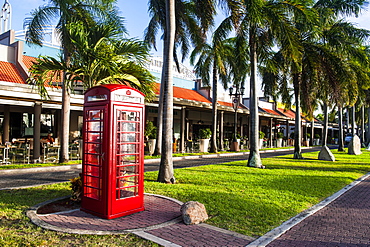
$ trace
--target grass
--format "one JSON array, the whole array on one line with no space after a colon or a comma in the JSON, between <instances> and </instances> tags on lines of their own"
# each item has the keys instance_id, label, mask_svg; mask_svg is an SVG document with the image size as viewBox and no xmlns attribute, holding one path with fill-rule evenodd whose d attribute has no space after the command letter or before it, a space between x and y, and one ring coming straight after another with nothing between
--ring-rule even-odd
<instances>
[{"instance_id":1,"label":"grass","mask_svg":"<svg viewBox=\"0 0 370 247\"><path fill-rule=\"evenodd\" d=\"M370 171L370 151L363 151L362 155L356 156L332 151L336 157L337 162L317 161L317 153L304 153L304 160L294 160L289 156L263 159L263 163L267 169L246 168L246 161L240 161L223 164L189 168L175 170L177 184L169 185L155 182L158 172L145 172L145 192L169 196L184 202L192 200L204 203L210 218L206 223L255 237L260 236L279 225L284 221L324 199L366 173ZM98 236L67 234L44 230L32 224L25 215L25 210L34 205L41 202L70 194L69 183L56 184L25 189L0 191L0 246L52 246L56 245L67 246L157 246L152 243L138 238L132 235Z\"/></svg>"},{"instance_id":2,"label":"grass","mask_svg":"<svg viewBox=\"0 0 370 247\"><path fill-rule=\"evenodd\" d=\"M263 159L263 163L268 169L258 169L246 167L246 161L233 162L221 165L214 165L174 170L177 181L176 185L165 185L154 182L157 176L157 172L149 172L145 174L147 180L145 187L147 192L160 194L175 198L183 202L193 200L204 203L211 218L206 223L255 237L260 236L279 225L284 221L324 199L366 173L370 171L370 152L366 151L360 156L355 156L333 151L336 157L337 162L317 161L318 152L304 154L305 160L294 160L289 156Z\"/></svg>"},{"instance_id":3,"label":"grass","mask_svg":"<svg viewBox=\"0 0 370 247\"><path fill-rule=\"evenodd\" d=\"M69 234L45 230L31 223L25 214L25 211L32 206L50 199L56 198L70 194L69 183L62 183L47 186L43 186L26 189L14 190L6 190L0 191L0 246L130 246L134 247L139 246L159 246L151 242L142 239L130 234L97 236L99 235L87 235Z\"/></svg>"}]
</instances>

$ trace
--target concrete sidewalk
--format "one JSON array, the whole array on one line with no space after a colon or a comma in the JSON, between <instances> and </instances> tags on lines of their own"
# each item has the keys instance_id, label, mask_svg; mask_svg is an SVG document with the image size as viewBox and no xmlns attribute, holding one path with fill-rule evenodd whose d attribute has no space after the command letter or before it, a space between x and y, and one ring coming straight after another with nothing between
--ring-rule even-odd
<instances>
[{"instance_id":1,"label":"concrete sidewalk","mask_svg":"<svg viewBox=\"0 0 370 247\"><path fill-rule=\"evenodd\" d=\"M205 224L193 225L186 225L182 222L180 212L181 202L167 197L149 194L145 194L145 211L113 220L107 220L99 218L78 210L45 215L37 215L36 211L41 204L35 206L26 213L35 224L47 229L69 233L88 234L120 234L129 232L164 246L290 246L370 246L370 174L367 174L323 201L289 220L270 232L256 240L250 237Z\"/></svg>"}]
</instances>

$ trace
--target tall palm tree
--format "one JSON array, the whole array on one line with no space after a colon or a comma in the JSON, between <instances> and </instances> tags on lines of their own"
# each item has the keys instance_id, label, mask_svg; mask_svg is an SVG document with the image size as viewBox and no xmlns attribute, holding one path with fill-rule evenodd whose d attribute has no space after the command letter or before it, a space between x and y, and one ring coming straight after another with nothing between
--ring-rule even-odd
<instances>
[{"instance_id":1,"label":"tall palm tree","mask_svg":"<svg viewBox=\"0 0 370 247\"><path fill-rule=\"evenodd\" d=\"M239 27L236 31L237 37L248 42L250 63L250 72L249 70L250 79L250 153L248 161L248 166L253 167L263 167L260 157L259 150L259 125L258 108L257 85L257 65L262 63L264 57L274 44L282 48L283 55L289 54L295 63L300 55L300 45L297 38L297 33L291 22L291 14L295 11L305 12L304 6L288 1L273 1L253 0L251 1L243 1L243 5L241 21Z\"/></svg>"},{"instance_id":2,"label":"tall palm tree","mask_svg":"<svg viewBox=\"0 0 370 247\"><path fill-rule=\"evenodd\" d=\"M226 18L213 34L211 44L204 43L197 46L192 53L190 59L191 64L195 63L195 74L200 77L205 85L210 85L212 80L212 125L211 148L211 152L217 152L217 101L218 97L217 95L219 78L225 89L226 89L229 82L228 69L230 65L235 60L234 51L235 44L234 43L234 39L226 39L228 34L232 29L232 25L231 18ZM195 62L196 57L197 59L196 64Z\"/></svg>"},{"instance_id":3,"label":"tall palm tree","mask_svg":"<svg viewBox=\"0 0 370 247\"><path fill-rule=\"evenodd\" d=\"M174 40L174 47L172 54L176 63L178 61L176 53L178 46L182 49L183 59L189 50L189 37L194 44L198 44L204 40L209 27L213 25L215 13L215 1L195 0L191 1L175 0L170 2L174 6L175 14L175 19L173 23L175 32L173 36ZM158 132L162 132L166 121L171 121L172 126L172 119L164 117L164 112L169 110L163 108L167 101L172 101L172 99L168 100L168 96L164 87L168 82L163 78L166 78L165 69L172 60L167 60L167 45L173 41L168 41L170 32L168 24L168 1L162 0L151 0L149 3L149 10L152 17L146 32L146 41L155 47L155 41L156 35L159 29L163 29L164 48L162 78L159 103L160 107L158 113ZM170 143L172 143L172 138L168 133L167 140L163 140L158 137L156 153L158 153L159 144L163 148L159 152L171 152ZM238 8L238 1L232 0L219 0L219 2L233 11L237 12ZM172 174L173 164L163 163L165 160L169 161L171 159L166 159L161 159L161 169L165 171L165 167L170 170L166 174ZM168 150L164 151L163 147L168 147ZM172 86L166 87L171 90ZM167 144L160 144L163 141ZM165 179L167 183L170 179ZM166 173L162 172L161 176ZM174 178L170 180L175 181Z\"/></svg>"},{"instance_id":4,"label":"tall palm tree","mask_svg":"<svg viewBox=\"0 0 370 247\"><path fill-rule=\"evenodd\" d=\"M173 57L175 41L175 32L176 28L175 23L175 0L166 0L166 31L165 35L166 37L164 45L163 70L163 79L161 87L163 87L162 93L163 91L163 118L162 145L162 150L161 161L157 181L164 183L175 183L175 179L173 170L172 151L173 125L173 73L172 66L173 68Z\"/></svg>"},{"instance_id":5,"label":"tall palm tree","mask_svg":"<svg viewBox=\"0 0 370 247\"><path fill-rule=\"evenodd\" d=\"M180 48L183 60L188 55L190 47L190 44L199 44L202 39L202 34L197 17L195 14L195 9L201 9L195 7L193 3L181 0L174 0L175 8L175 13L176 17L175 24L175 29L173 58L176 64L176 66L179 70L179 59L177 55L177 48ZM144 39L149 45L155 49L157 49L157 45L156 40L158 32L161 30L163 31L163 45L167 44L168 40L166 22L166 0L149 0L149 12L151 16L148 26L145 30ZM165 79L164 71L162 68L161 85L159 99L158 117L157 128L158 133L162 133L163 123L163 97L168 97L164 95L163 88L165 83L164 79ZM158 134L155 151L155 154L160 155L162 151L162 136ZM163 65L165 62L165 47L163 47ZM213 16L211 9L207 16ZM209 25L206 19L204 25ZM200 8L204 10L208 8Z\"/></svg>"},{"instance_id":6,"label":"tall palm tree","mask_svg":"<svg viewBox=\"0 0 370 247\"><path fill-rule=\"evenodd\" d=\"M51 83L60 76L60 71L65 71L66 79L73 86L78 83L82 83L85 89L101 84L114 83L125 84L139 90L145 94L147 99L154 97L153 88L154 77L150 73L144 66L148 62L149 50L147 46L142 42L135 39L126 39L122 38L122 33L115 29L115 25L108 22L98 23L88 26L81 22L75 22L68 25L69 34L75 51L72 55L69 64L65 62L61 56L59 59L47 56L40 57L30 70L31 74L29 81L34 82L41 92L48 93L45 89L45 82Z\"/></svg>"},{"instance_id":7,"label":"tall palm tree","mask_svg":"<svg viewBox=\"0 0 370 247\"><path fill-rule=\"evenodd\" d=\"M27 27L26 36L26 42L38 45L42 45L43 31L48 25L53 24L55 20L57 22L56 29L60 38L61 44L63 51L63 58L68 65L73 50L73 46L70 39L67 28L67 24L72 23L77 20L83 20L86 22L92 21L94 17L117 18L117 12L114 6L115 0L87 1L84 3L78 0L72 0L68 1L62 0L50 0L49 4L41 6L30 13L32 17L25 20L25 26ZM62 106L61 141L60 158L59 162L63 163L69 160L68 152L69 136L70 112L70 86L65 76L63 76L62 91Z\"/></svg>"}]
</instances>

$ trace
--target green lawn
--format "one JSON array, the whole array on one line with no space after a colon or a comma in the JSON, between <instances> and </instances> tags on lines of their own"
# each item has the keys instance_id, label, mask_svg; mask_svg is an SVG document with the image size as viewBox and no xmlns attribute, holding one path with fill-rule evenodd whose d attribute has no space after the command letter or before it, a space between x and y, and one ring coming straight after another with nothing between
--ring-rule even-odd
<instances>
[{"instance_id":1,"label":"green lawn","mask_svg":"<svg viewBox=\"0 0 370 247\"><path fill-rule=\"evenodd\" d=\"M364 150L362 155L356 156L335 152L336 162L317 161L317 153L304 153L305 160L292 160L291 156L267 159L262 160L267 169L246 168L246 161L234 162L221 165L213 165L175 170L177 184L173 185L162 184L154 182L157 176L157 172L149 172L145 174L145 184L146 192L169 196L184 202L186 201L195 200L205 204L210 218L206 223L255 237L262 235L303 210L317 203L324 198L339 190L356 179L370 171L370 152ZM93 236L58 233L41 229L32 224L25 215L25 210L31 206L44 201L70 194L68 183L59 184L18 190L0 191L0 246L53 246L57 245L64 246L76 245L81 246L157 246L149 242L139 239L132 235L106 236Z\"/></svg>"}]
</instances>

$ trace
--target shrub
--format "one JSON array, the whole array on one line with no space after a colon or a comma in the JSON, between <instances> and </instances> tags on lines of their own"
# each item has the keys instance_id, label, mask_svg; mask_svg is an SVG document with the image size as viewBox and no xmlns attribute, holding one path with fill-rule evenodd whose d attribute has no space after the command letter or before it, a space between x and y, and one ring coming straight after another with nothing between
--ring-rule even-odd
<instances>
[{"instance_id":1,"label":"shrub","mask_svg":"<svg viewBox=\"0 0 370 247\"><path fill-rule=\"evenodd\" d=\"M71 200L79 202L80 200L81 202L82 188L82 180L81 175L78 177L77 177L70 179L71 183L72 194L71 199Z\"/></svg>"},{"instance_id":2,"label":"shrub","mask_svg":"<svg viewBox=\"0 0 370 247\"><path fill-rule=\"evenodd\" d=\"M212 133L210 129L208 128L204 129L200 129L199 132L199 138L202 139L209 139L211 137Z\"/></svg>"},{"instance_id":3,"label":"shrub","mask_svg":"<svg viewBox=\"0 0 370 247\"><path fill-rule=\"evenodd\" d=\"M145 132L145 136L149 139L156 139L157 135L157 129L154 125L153 122L149 121L146 122Z\"/></svg>"},{"instance_id":4,"label":"shrub","mask_svg":"<svg viewBox=\"0 0 370 247\"><path fill-rule=\"evenodd\" d=\"M259 139L263 139L265 137L265 133L261 131L259 131Z\"/></svg>"},{"instance_id":5,"label":"shrub","mask_svg":"<svg viewBox=\"0 0 370 247\"><path fill-rule=\"evenodd\" d=\"M314 137L316 139L320 139L320 135L319 134L315 134Z\"/></svg>"},{"instance_id":6,"label":"shrub","mask_svg":"<svg viewBox=\"0 0 370 247\"><path fill-rule=\"evenodd\" d=\"M278 132L277 134L277 138L280 139L284 138L284 134L282 132Z\"/></svg>"}]
</instances>

